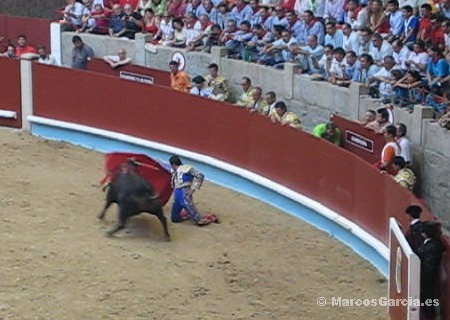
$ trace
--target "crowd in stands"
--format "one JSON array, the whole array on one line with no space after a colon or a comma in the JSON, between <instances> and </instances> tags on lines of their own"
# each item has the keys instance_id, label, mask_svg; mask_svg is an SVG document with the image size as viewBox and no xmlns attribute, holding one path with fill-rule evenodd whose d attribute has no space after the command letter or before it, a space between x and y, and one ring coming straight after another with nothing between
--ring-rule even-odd
<instances>
[{"instance_id":1,"label":"crowd in stands","mask_svg":"<svg viewBox=\"0 0 450 320\"><path fill-rule=\"evenodd\" d=\"M432 3L422 0L384 0L223 0L66 0L67 4L61 11L61 22L70 30L134 39L136 33L143 32L150 35L150 44L168 46L208 52L212 46L223 46L228 49L228 57L280 68L288 61L297 64L301 73L310 74L315 80L324 80L339 86L349 86L353 81L369 86L371 96L405 107L420 103L432 106L439 117L446 112L450 82L449 62L450 0L441 0Z\"/></svg>"}]
</instances>

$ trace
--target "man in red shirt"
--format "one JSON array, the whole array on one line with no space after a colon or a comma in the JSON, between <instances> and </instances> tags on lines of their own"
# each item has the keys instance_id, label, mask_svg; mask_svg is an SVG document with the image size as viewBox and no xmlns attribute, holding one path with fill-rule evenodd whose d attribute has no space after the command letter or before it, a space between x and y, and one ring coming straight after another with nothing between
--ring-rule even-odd
<instances>
[{"instance_id":1,"label":"man in red shirt","mask_svg":"<svg viewBox=\"0 0 450 320\"><path fill-rule=\"evenodd\" d=\"M431 18L432 12L432 8L430 4L424 3L426 4L421 5L420 8L420 15L421 15L420 19L419 30L417 35L417 39L420 40L425 41L425 39L424 39L428 33L429 34L432 28Z\"/></svg>"},{"instance_id":2,"label":"man in red shirt","mask_svg":"<svg viewBox=\"0 0 450 320\"><path fill-rule=\"evenodd\" d=\"M33 56L37 56L37 51L34 47L27 45L27 38L25 35L21 34L22 35L19 35L17 39L16 52L16 56L20 58L33 58Z\"/></svg>"},{"instance_id":3,"label":"man in red shirt","mask_svg":"<svg viewBox=\"0 0 450 320\"><path fill-rule=\"evenodd\" d=\"M131 4L131 5L133 9L133 11L137 11L138 9L138 2L140 1L136 0L120 0L119 3L122 7L125 7L126 4Z\"/></svg>"}]
</instances>

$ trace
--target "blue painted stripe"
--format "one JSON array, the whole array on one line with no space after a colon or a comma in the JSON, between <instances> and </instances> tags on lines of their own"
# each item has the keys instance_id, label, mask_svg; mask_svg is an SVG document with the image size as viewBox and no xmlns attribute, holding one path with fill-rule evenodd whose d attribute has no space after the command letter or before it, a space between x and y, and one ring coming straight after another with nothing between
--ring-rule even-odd
<instances>
[{"instance_id":1,"label":"blue painted stripe","mask_svg":"<svg viewBox=\"0 0 450 320\"><path fill-rule=\"evenodd\" d=\"M236 191L269 204L306 222L327 233L329 237L333 237L351 248L362 257L367 260L381 272L386 278L388 274L388 262L375 249L346 229L320 214L274 191L235 174L220 169L207 164L198 162L194 159L190 159L190 163L197 167L204 172L208 180L219 185ZM95 135L77 131L45 125L33 123L31 130L32 134L50 139L68 142L87 148L103 152L129 152L142 153L165 162L169 158L170 154L162 151L147 148L137 145Z\"/></svg>"}]
</instances>

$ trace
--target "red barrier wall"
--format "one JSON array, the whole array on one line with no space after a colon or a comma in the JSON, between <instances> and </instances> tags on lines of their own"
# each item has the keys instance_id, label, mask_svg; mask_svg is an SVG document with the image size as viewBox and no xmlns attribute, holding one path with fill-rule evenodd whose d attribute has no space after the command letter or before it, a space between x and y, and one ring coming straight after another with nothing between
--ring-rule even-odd
<instances>
[{"instance_id":1,"label":"red barrier wall","mask_svg":"<svg viewBox=\"0 0 450 320\"><path fill-rule=\"evenodd\" d=\"M265 117L221 103L178 92L156 85L145 85L89 72L33 64L33 86L35 115L109 130L163 143L208 155L251 171L277 182L324 204L362 227L387 245L389 217L394 216L406 227L408 223L404 211L405 207L418 201L411 193L397 185L390 176L382 175L367 162L345 150L307 133L273 124ZM424 219L432 219L430 213L425 209ZM448 257L444 265L450 266Z\"/></svg>"},{"instance_id":2,"label":"red barrier wall","mask_svg":"<svg viewBox=\"0 0 450 320\"><path fill-rule=\"evenodd\" d=\"M0 99L0 110L15 111L17 115L16 119L0 118L0 126L4 126L17 128L21 128L22 124L21 109L21 94L20 87L21 89L20 68L20 61L6 58L0 58L0 82L1 86L0 91L1 92Z\"/></svg>"},{"instance_id":3,"label":"red barrier wall","mask_svg":"<svg viewBox=\"0 0 450 320\"><path fill-rule=\"evenodd\" d=\"M9 40L14 44L16 44L17 35L23 34L27 36L28 44L36 47L39 45L44 45L50 50L50 20L21 17L15 17L0 15L0 35L6 38L0 45L1 52L3 52Z\"/></svg>"},{"instance_id":4,"label":"red barrier wall","mask_svg":"<svg viewBox=\"0 0 450 320\"><path fill-rule=\"evenodd\" d=\"M123 66L117 69L113 69L106 63L102 59L94 58L88 65L88 70L99 73L119 77L119 72L124 71L131 72L136 74L148 76L152 77L154 80L154 84L156 84L167 87L170 87L170 73L158 70L151 69L136 65L131 64Z\"/></svg>"}]
</instances>

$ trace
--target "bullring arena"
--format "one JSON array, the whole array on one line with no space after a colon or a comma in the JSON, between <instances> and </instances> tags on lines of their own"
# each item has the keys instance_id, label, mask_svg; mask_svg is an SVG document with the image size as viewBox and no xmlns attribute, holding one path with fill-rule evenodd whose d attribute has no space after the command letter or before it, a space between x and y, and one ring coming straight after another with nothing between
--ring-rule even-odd
<instances>
[{"instance_id":1,"label":"bullring arena","mask_svg":"<svg viewBox=\"0 0 450 320\"><path fill-rule=\"evenodd\" d=\"M95 217L103 204L104 195L98 182L104 174L102 154L65 143L40 139L23 132L0 130L0 143L2 178L1 198L2 216L0 231L2 235L0 287L0 319L187 319L387 319L386 307L317 307L317 298L334 296L376 298L386 295L387 285L382 275L354 252L326 234L268 205L208 182L197 194L197 204L201 211L215 213L221 217L223 223L200 228L188 222L181 224L168 223L173 242L162 242L162 229L157 219L145 214L132 218L126 231L108 239L104 234L117 220L115 207L109 210L103 223ZM170 212L169 203L165 209L166 215Z\"/></svg>"},{"instance_id":2,"label":"bullring arena","mask_svg":"<svg viewBox=\"0 0 450 320\"><path fill-rule=\"evenodd\" d=\"M397 224L407 225L404 207L422 201L398 186L390 177L381 174L365 159L306 133L273 124L263 117L240 109L171 90L168 86L168 72L137 65L125 70L151 76L156 82L152 85L123 80L97 59L91 62L89 72L43 65L24 60L0 59L0 125L17 129L3 129L0 134L3 174L1 198L4 242L2 253L0 319L348 319L389 319L387 306L331 307L333 296L346 299L419 298L420 267ZM99 182L103 175L104 151L142 152L165 162L170 154L177 154L204 172L209 180L195 196L201 212L219 215L222 223L199 228L188 222L168 225L173 242L164 242L160 224L154 216L144 214L131 219L126 230L109 239L103 235L117 222L116 208L111 208L103 222L95 217L105 201ZM59 25L42 20L26 22L24 32L49 45L48 30L64 44L72 34L59 34ZM449 262L446 254L441 266L441 300L442 320L449 319ZM405 305L388 309L393 320L419 319L419 310ZM0 17L7 27L1 34L18 32L18 21L13 17ZM424 205L424 219L436 219ZM327 306L319 306L320 298L327 298ZM165 61L164 54L151 57ZM291 76L291 86L299 79ZM171 201L164 211L169 215ZM76 83L77 92L71 90Z\"/></svg>"}]
</instances>

